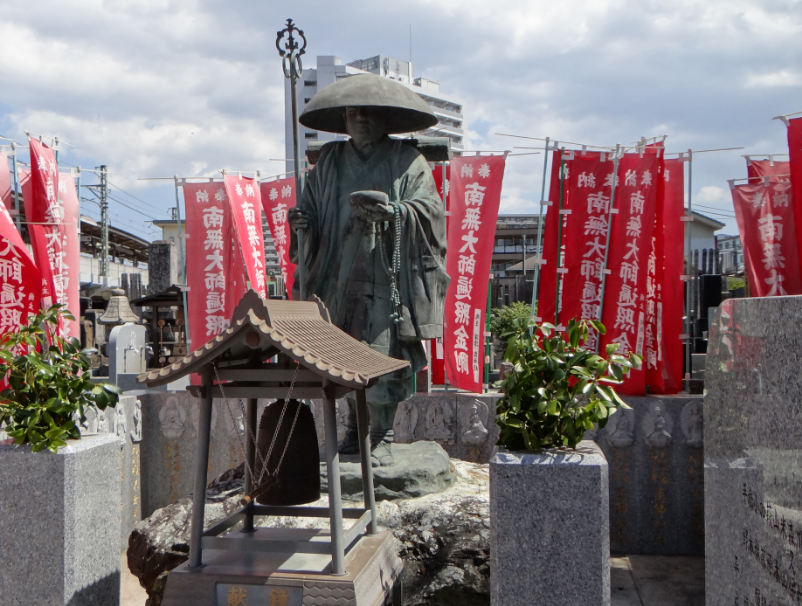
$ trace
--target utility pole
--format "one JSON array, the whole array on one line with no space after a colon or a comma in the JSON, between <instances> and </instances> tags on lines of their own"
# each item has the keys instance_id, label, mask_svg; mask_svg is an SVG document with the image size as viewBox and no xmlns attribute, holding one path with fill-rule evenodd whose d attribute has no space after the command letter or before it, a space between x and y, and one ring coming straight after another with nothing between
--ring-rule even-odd
<instances>
[{"instance_id":1,"label":"utility pole","mask_svg":"<svg viewBox=\"0 0 802 606\"><path fill-rule=\"evenodd\" d=\"M105 164L99 167L100 182L99 186L100 192L101 234L101 256L99 266L99 276L103 278L103 282L104 286L108 284L108 269L109 243L108 232L109 228L108 205L108 191L107 168Z\"/></svg>"}]
</instances>

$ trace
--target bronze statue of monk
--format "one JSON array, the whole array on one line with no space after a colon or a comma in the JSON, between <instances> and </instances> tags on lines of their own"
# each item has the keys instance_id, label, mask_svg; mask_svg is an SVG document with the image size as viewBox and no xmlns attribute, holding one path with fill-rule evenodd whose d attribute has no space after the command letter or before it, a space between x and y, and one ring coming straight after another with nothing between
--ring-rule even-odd
<instances>
[{"instance_id":1,"label":"bronze statue of monk","mask_svg":"<svg viewBox=\"0 0 802 606\"><path fill-rule=\"evenodd\" d=\"M410 368L383 379L367 391L373 466L392 465L394 461L391 449L393 423L398 404L413 393L414 375L428 364L422 341L442 336L443 306L449 279L444 270L446 249L445 212L428 163L416 149L388 136L394 133L409 133L433 126L438 121L425 102L413 92L397 82L369 74L346 78L321 90L307 105L299 120L305 126L318 130L349 134L350 140L330 142L323 147L318 162L310 172L296 208L290 211L292 261L298 263L296 229L305 229L306 294L319 296L328 308L335 325L383 354L410 361ZM350 411L346 437L340 448L341 453L357 453L355 402L349 398ZM299 275L296 269L293 298L298 299Z\"/></svg>"}]
</instances>

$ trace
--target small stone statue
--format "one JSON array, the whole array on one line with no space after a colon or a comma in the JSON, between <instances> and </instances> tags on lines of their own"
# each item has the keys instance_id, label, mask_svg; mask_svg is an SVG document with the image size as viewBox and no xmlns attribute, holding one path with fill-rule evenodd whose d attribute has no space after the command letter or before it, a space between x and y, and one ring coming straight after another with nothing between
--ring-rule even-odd
<instances>
[{"instance_id":1,"label":"small stone statue","mask_svg":"<svg viewBox=\"0 0 802 606\"><path fill-rule=\"evenodd\" d=\"M167 438L176 439L182 436L186 428L186 413L180 405L176 397L169 397L166 402L161 408L159 412L159 416L162 434Z\"/></svg>"},{"instance_id":2,"label":"small stone statue","mask_svg":"<svg viewBox=\"0 0 802 606\"><path fill-rule=\"evenodd\" d=\"M141 401L137 398L133 413L133 431L130 432L132 442L137 443L142 441L142 414L141 410L142 406Z\"/></svg>"},{"instance_id":3,"label":"small stone statue","mask_svg":"<svg viewBox=\"0 0 802 606\"><path fill-rule=\"evenodd\" d=\"M437 123L437 119L422 98L397 82L371 74L351 76L320 90L307 105L299 120L307 128L350 135L350 140L326 143L308 177L296 208L289 211L292 261L298 263L297 230L305 231L306 294L319 296L329 310L334 325L385 355L409 361L411 367L383 378L367 391L373 465L392 465L393 424L398 404L413 393L413 376L428 363L421 340L442 337L443 304L449 279L444 270L446 246L445 211L428 164L419 151L387 135L420 131ZM358 452L355 401L349 396L349 420L340 453ZM300 276L296 269L293 299L299 298Z\"/></svg>"},{"instance_id":4,"label":"small stone statue","mask_svg":"<svg viewBox=\"0 0 802 606\"><path fill-rule=\"evenodd\" d=\"M655 407L653 414L653 430L645 439L649 446L661 448L667 446L671 440L671 435L666 428L666 421L660 408L661 407Z\"/></svg>"},{"instance_id":5,"label":"small stone statue","mask_svg":"<svg viewBox=\"0 0 802 606\"><path fill-rule=\"evenodd\" d=\"M489 433L483 424L479 415L478 406L475 402L471 407L471 412L469 422L469 427L467 431L463 433L463 438L466 443L474 445L479 445L485 443L487 440Z\"/></svg>"}]
</instances>

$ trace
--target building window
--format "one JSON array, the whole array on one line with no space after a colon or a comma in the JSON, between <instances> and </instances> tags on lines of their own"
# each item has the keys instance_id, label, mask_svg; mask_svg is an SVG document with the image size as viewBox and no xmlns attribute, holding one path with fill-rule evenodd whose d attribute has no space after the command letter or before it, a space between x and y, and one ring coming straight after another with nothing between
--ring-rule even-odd
<instances>
[{"instance_id":1,"label":"building window","mask_svg":"<svg viewBox=\"0 0 802 606\"><path fill-rule=\"evenodd\" d=\"M310 140L317 140L318 134L316 133L305 133L304 135L305 139Z\"/></svg>"},{"instance_id":2,"label":"building window","mask_svg":"<svg viewBox=\"0 0 802 606\"><path fill-rule=\"evenodd\" d=\"M305 80L304 82L304 86L312 87L317 86L317 82L315 81L309 81Z\"/></svg>"}]
</instances>

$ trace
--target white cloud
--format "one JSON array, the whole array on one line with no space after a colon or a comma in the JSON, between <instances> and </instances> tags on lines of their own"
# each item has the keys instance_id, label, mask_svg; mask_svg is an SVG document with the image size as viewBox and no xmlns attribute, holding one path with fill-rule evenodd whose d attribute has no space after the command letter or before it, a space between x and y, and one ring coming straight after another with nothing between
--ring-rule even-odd
<instances>
[{"instance_id":1,"label":"white cloud","mask_svg":"<svg viewBox=\"0 0 802 606\"><path fill-rule=\"evenodd\" d=\"M636 0L318 0L292 5L295 21L308 34L307 67L314 65L316 55L335 54L348 61L381 53L406 59L409 52L409 25L413 27L413 61L417 73L440 81L443 91L464 103L470 149L510 149L539 143L499 137L494 132L522 134L598 145L626 144L648 135L667 134L668 151L746 146L745 152L699 155L694 163L694 181L700 199L721 204L726 178L741 177L746 172L740 153L781 153L787 150L784 128L770 117L799 109L802 15L800 1L678 0L673 3L637 2ZM171 190L136 181L137 176L211 174L222 168L284 172L266 160L284 157L284 81L274 44L275 32L284 26L287 3L206 0L40 0L5 4L0 25L0 134L22 138L21 129L56 134L78 147L64 152L64 160L76 164L108 164L121 185L166 207L173 204ZM501 210L539 212L542 156L509 157Z\"/></svg>"}]
</instances>

